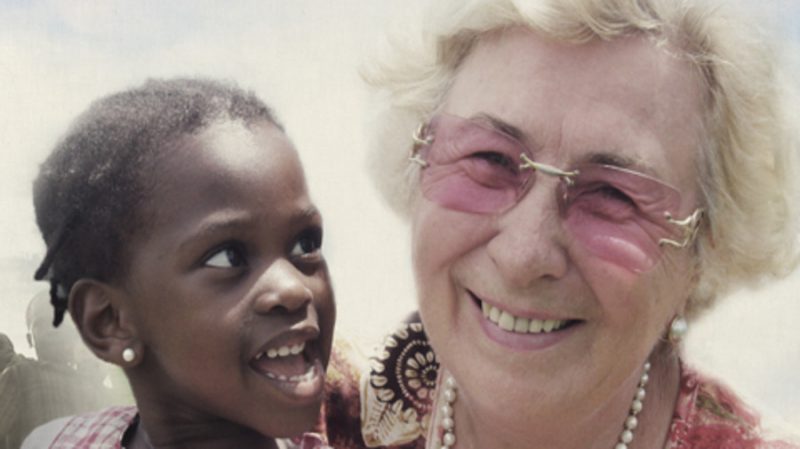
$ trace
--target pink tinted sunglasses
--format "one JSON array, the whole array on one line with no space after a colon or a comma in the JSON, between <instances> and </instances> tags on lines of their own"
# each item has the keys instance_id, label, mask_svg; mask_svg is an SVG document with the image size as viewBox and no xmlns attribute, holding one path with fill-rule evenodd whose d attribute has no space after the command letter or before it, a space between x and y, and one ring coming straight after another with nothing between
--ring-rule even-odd
<instances>
[{"instance_id":1,"label":"pink tinted sunglasses","mask_svg":"<svg viewBox=\"0 0 800 449\"><path fill-rule=\"evenodd\" d=\"M646 272L658 262L663 245L681 248L689 246L695 239L703 213L700 207L683 219L673 218L681 203L680 192L675 188L650 176L621 167L598 163L584 163L568 171L534 161L531 152L513 136L477 119L467 119L447 114L439 114L416 131L410 160L422 166L420 183L423 196L445 208L463 212L482 214L500 213L514 206L534 182L536 172L560 178L557 193L559 209L565 228L595 256L635 272Z\"/></svg>"}]
</instances>

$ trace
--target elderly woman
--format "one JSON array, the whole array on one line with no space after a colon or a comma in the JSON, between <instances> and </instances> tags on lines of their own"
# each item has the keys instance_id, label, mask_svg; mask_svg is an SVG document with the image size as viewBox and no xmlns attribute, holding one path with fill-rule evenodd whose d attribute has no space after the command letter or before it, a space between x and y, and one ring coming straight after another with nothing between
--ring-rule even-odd
<instances>
[{"instance_id":1,"label":"elderly woman","mask_svg":"<svg viewBox=\"0 0 800 449\"><path fill-rule=\"evenodd\" d=\"M796 253L790 182L795 160L773 59L751 28L740 26L707 3L673 0L501 0L454 2L426 25L429 33L381 61L365 76L388 97L388 111L380 117L378 180L386 194L410 218L419 313L393 335L361 381L358 406L348 403L360 422L329 421L334 447L475 448L713 448L796 447L771 440L758 426L757 418L724 386L697 373L680 360L680 342L689 324L735 286L785 274L793 265ZM334 391L334 407L348 394Z\"/></svg>"}]
</instances>

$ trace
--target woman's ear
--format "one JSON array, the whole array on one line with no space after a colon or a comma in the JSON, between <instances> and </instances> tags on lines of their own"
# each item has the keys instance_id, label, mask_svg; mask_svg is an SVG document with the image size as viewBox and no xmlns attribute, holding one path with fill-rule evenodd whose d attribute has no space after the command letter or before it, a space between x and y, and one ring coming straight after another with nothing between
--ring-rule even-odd
<instances>
[{"instance_id":1,"label":"woman's ear","mask_svg":"<svg viewBox=\"0 0 800 449\"><path fill-rule=\"evenodd\" d=\"M69 305L69 311L85 343L94 354L101 359L125 368L129 368L138 365L142 360L144 353L144 346L137 337L137 330L130 314L130 308L126 306L122 297L122 292L107 283L91 279L79 279L70 290Z\"/></svg>"}]
</instances>

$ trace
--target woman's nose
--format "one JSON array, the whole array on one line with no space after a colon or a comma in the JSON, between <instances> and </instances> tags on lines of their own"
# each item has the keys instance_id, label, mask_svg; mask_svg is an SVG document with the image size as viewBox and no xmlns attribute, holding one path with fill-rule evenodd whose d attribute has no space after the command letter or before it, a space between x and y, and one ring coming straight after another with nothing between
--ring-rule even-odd
<instances>
[{"instance_id":1,"label":"woman's nose","mask_svg":"<svg viewBox=\"0 0 800 449\"><path fill-rule=\"evenodd\" d=\"M256 287L258 290L255 305L256 312L265 314L280 311L290 313L301 309L313 301L313 293L306 283L306 275L286 259L277 259L263 272Z\"/></svg>"},{"instance_id":2,"label":"woman's nose","mask_svg":"<svg viewBox=\"0 0 800 449\"><path fill-rule=\"evenodd\" d=\"M557 179L546 179L533 186L519 201L516 205L497 218L499 230L487 246L489 255L498 270L510 287L522 289L531 287L534 282L543 279L557 279L563 277L568 268L569 260L566 237L562 226L555 190Z\"/></svg>"}]
</instances>

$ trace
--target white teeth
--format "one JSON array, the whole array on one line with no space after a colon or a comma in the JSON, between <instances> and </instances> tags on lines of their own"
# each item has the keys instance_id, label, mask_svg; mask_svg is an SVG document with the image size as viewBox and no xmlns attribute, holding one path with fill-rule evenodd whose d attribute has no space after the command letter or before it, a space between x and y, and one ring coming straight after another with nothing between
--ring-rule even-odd
<instances>
[{"instance_id":1,"label":"white teeth","mask_svg":"<svg viewBox=\"0 0 800 449\"><path fill-rule=\"evenodd\" d=\"M290 381L295 382L299 382L308 381L312 379L314 377L315 373L315 369L313 365L312 365L307 372L301 375L296 375L288 377Z\"/></svg>"},{"instance_id":2,"label":"white teeth","mask_svg":"<svg viewBox=\"0 0 800 449\"><path fill-rule=\"evenodd\" d=\"M496 308L489 305L489 318L492 322L497 323L499 320L501 312L500 310Z\"/></svg>"},{"instance_id":3,"label":"white teeth","mask_svg":"<svg viewBox=\"0 0 800 449\"><path fill-rule=\"evenodd\" d=\"M515 321L514 327L514 331L520 333L524 333L528 332L529 326L529 319L525 318L516 318Z\"/></svg>"},{"instance_id":4,"label":"white teeth","mask_svg":"<svg viewBox=\"0 0 800 449\"><path fill-rule=\"evenodd\" d=\"M312 364L304 374L288 376L284 375L279 375L268 371L264 373L269 378L285 382L294 382L296 383L310 381L315 377L317 372L315 366Z\"/></svg>"},{"instance_id":5,"label":"white teeth","mask_svg":"<svg viewBox=\"0 0 800 449\"><path fill-rule=\"evenodd\" d=\"M500 320L499 318L498 324L503 330L510 331L514 329L515 323L515 319L512 315L507 312L503 311L500 315Z\"/></svg>"},{"instance_id":6,"label":"white teeth","mask_svg":"<svg viewBox=\"0 0 800 449\"><path fill-rule=\"evenodd\" d=\"M514 316L509 313L491 305L485 302L481 302L482 311L484 316L504 330L517 333L545 333L560 329L566 325L567 320L546 320L532 319Z\"/></svg>"},{"instance_id":7,"label":"white teeth","mask_svg":"<svg viewBox=\"0 0 800 449\"><path fill-rule=\"evenodd\" d=\"M273 359L277 357L285 357L291 355L296 355L302 353L305 348L305 342L290 346L282 346L278 348L271 348L264 353L263 352L256 356L256 360L259 360L264 357L265 353L268 358Z\"/></svg>"}]
</instances>

